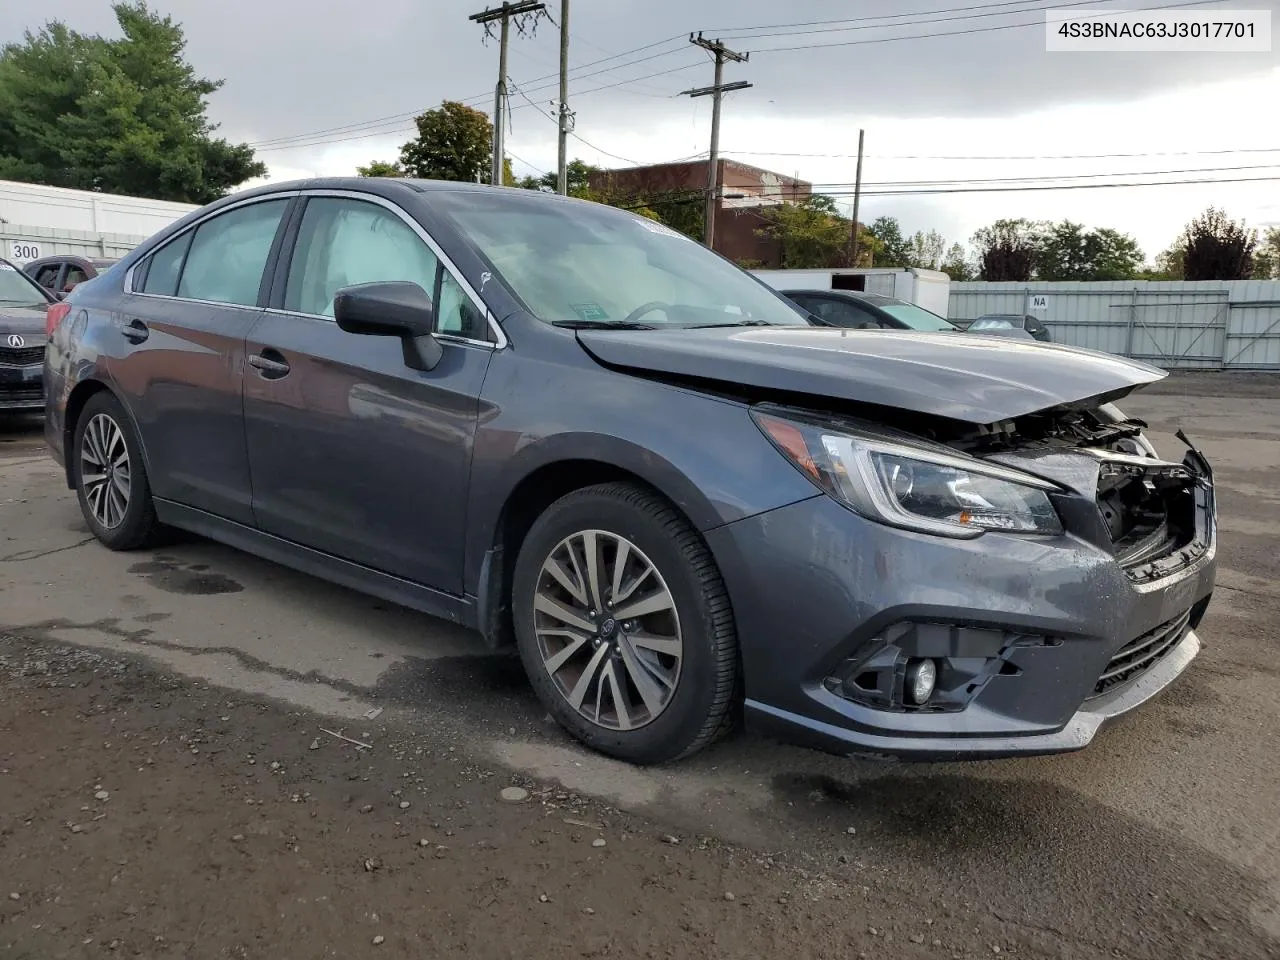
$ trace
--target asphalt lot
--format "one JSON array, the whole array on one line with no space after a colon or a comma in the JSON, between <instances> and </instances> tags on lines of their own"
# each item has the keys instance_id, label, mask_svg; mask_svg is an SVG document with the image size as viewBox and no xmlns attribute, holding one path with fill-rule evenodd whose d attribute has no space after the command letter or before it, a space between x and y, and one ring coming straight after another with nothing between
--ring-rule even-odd
<instances>
[{"instance_id":1,"label":"asphalt lot","mask_svg":"<svg viewBox=\"0 0 1280 960\"><path fill-rule=\"evenodd\" d=\"M1278 957L1280 949L1280 516L1280 376L1179 376L1124 404L1126 412L1149 419L1158 449L1173 452L1178 426L1194 438L1216 467L1221 523L1219 588L1200 633L1207 649L1173 688L1076 755L1032 760L917 766L842 761L740 735L687 762L658 770L639 770L586 754L564 738L539 709L512 658L483 656L467 633L201 540L189 539L148 554L111 554L91 540L33 421L0 424L0 633L27 641L55 641L146 660L167 672L331 717L351 730L404 729L537 781L550 782L661 823L793 859L927 910L945 899L994 918L1043 952L1066 956ZM372 727L363 715L379 706L385 710Z\"/></svg>"}]
</instances>

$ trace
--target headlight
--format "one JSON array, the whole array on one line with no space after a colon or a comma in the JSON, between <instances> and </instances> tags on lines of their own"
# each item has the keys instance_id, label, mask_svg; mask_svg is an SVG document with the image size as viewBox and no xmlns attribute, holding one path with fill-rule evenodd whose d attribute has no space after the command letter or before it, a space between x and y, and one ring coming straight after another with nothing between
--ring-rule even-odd
<instances>
[{"instance_id":1,"label":"headlight","mask_svg":"<svg viewBox=\"0 0 1280 960\"><path fill-rule=\"evenodd\" d=\"M971 538L990 530L1029 534L1054 535L1063 533L1061 522L1045 491L1057 489L1052 483L1024 473L961 455L791 417L786 418L757 410L751 413L757 424L789 460L823 490L868 519L903 528L954 537Z\"/></svg>"}]
</instances>

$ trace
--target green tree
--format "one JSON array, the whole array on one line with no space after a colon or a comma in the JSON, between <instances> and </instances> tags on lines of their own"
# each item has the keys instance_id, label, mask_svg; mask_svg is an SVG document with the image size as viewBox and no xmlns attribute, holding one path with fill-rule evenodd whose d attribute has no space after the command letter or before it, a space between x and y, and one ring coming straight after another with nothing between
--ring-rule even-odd
<instances>
[{"instance_id":1,"label":"green tree","mask_svg":"<svg viewBox=\"0 0 1280 960\"><path fill-rule=\"evenodd\" d=\"M908 242L908 254L906 266L934 270L939 269L944 257L946 246L945 240L936 230L931 230L927 233L917 231Z\"/></svg>"},{"instance_id":2,"label":"green tree","mask_svg":"<svg viewBox=\"0 0 1280 960\"><path fill-rule=\"evenodd\" d=\"M954 281L961 282L974 279L974 271L969 263L964 247L958 243L954 243L947 251L946 255L939 269L947 274Z\"/></svg>"},{"instance_id":3,"label":"green tree","mask_svg":"<svg viewBox=\"0 0 1280 960\"><path fill-rule=\"evenodd\" d=\"M893 267L909 267L911 254L909 242L903 235L898 220L893 217L883 216L876 219L865 231L880 242L881 250L874 260L874 266Z\"/></svg>"},{"instance_id":4,"label":"green tree","mask_svg":"<svg viewBox=\"0 0 1280 960\"><path fill-rule=\"evenodd\" d=\"M1060 223L1044 226L1039 235L1035 267L1037 279L1049 281L1096 281L1133 279L1138 275L1144 256L1133 238L1108 228L1091 229L1064 219Z\"/></svg>"},{"instance_id":5,"label":"green tree","mask_svg":"<svg viewBox=\"0 0 1280 960\"><path fill-rule=\"evenodd\" d=\"M800 203L785 203L760 208L760 216L769 224L756 233L779 241L782 249L782 267L792 269L818 268L843 265L847 260L850 237L850 221L831 212L833 208L822 195L815 195Z\"/></svg>"},{"instance_id":6,"label":"green tree","mask_svg":"<svg viewBox=\"0 0 1280 960\"><path fill-rule=\"evenodd\" d=\"M415 119L418 136L401 147L400 165L407 176L425 179L491 183L491 164L493 153L493 126L485 113L458 102L443 101L440 108L426 111Z\"/></svg>"},{"instance_id":7,"label":"green tree","mask_svg":"<svg viewBox=\"0 0 1280 960\"><path fill-rule=\"evenodd\" d=\"M566 163L566 174L567 192L569 196L585 198L590 191L590 177L602 170L598 167L576 158ZM516 185L528 189L541 190L545 192L555 192L558 185L557 173L553 171L539 177L525 176Z\"/></svg>"},{"instance_id":8,"label":"green tree","mask_svg":"<svg viewBox=\"0 0 1280 960\"><path fill-rule=\"evenodd\" d=\"M357 174L362 177L404 177L404 172L399 162L390 162L375 160L366 166L357 167Z\"/></svg>"},{"instance_id":9,"label":"green tree","mask_svg":"<svg viewBox=\"0 0 1280 960\"><path fill-rule=\"evenodd\" d=\"M1253 270L1253 258L1257 243L1256 231L1247 228L1244 222L1231 221L1222 210L1210 207L1186 226L1175 246L1180 251L1183 270L1183 278L1187 280L1214 280L1221 281L1251 278Z\"/></svg>"},{"instance_id":10,"label":"green tree","mask_svg":"<svg viewBox=\"0 0 1280 960\"><path fill-rule=\"evenodd\" d=\"M207 119L207 97L221 87L223 82L200 77L184 59L185 39L181 25L149 9L143 1L114 3L112 9L123 36L118 39L82 34L55 20L0 49L0 177L67 187L203 204L226 194L230 188L267 172L247 144L233 144L215 135L217 127Z\"/></svg>"},{"instance_id":11,"label":"green tree","mask_svg":"<svg viewBox=\"0 0 1280 960\"><path fill-rule=\"evenodd\" d=\"M1280 279L1280 227L1269 227L1260 239L1254 255L1253 279Z\"/></svg>"},{"instance_id":12,"label":"green tree","mask_svg":"<svg viewBox=\"0 0 1280 960\"><path fill-rule=\"evenodd\" d=\"M979 279L986 281L1026 281L1031 279L1036 263L1040 238L1040 226L1024 218L998 220L974 233L972 241L977 253Z\"/></svg>"}]
</instances>

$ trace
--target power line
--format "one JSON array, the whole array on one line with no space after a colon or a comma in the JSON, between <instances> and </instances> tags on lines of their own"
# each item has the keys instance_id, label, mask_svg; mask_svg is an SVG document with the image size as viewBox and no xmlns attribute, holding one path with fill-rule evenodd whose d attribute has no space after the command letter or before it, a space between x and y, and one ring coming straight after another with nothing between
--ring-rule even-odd
<instances>
[{"instance_id":1,"label":"power line","mask_svg":"<svg viewBox=\"0 0 1280 960\"><path fill-rule=\"evenodd\" d=\"M1001 2L991 2L961 7L952 7L859 17L772 24L736 27L722 27L703 32L731 33L736 31L780 29L848 23L857 23L869 21L931 15L1020 5L1032 0L1001 0Z\"/></svg>"},{"instance_id":2,"label":"power line","mask_svg":"<svg viewBox=\"0 0 1280 960\"><path fill-rule=\"evenodd\" d=\"M1014 29L1031 26L1043 26L1044 20L1038 19L1034 21L967 28L962 30L944 31L888 37L881 37L821 44L806 44L760 48L754 52L761 53L770 53L842 47L923 39L941 37L966 35ZM1159 11L1226 2L1226 0L1185 0L1185 2L1166 4L1143 8L1137 12ZM1104 11L1093 17L1082 17L1082 19L1092 19L1107 16L1108 12ZM1061 6L1072 6L1067 3Z\"/></svg>"},{"instance_id":3,"label":"power line","mask_svg":"<svg viewBox=\"0 0 1280 960\"><path fill-rule=\"evenodd\" d=\"M868 184L864 186L883 187L938 186L1012 183L1033 183L1060 180L1072 180L1135 176L1158 176L1194 173L1219 173L1255 170L1274 170L1280 167L1280 163L1184 169L1052 175L1043 175L1020 177L945 180L889 181ZM811 183L812 188L843 187L854 186L847 182Z\"/></svg>"},{"instance_id":4,"label":"power line","mask_svg":"<svg viewBox=\"0 0 1280 960\"><path fill-rule=\"evenodd\" d=\"M286 141L309 139L323 134L353 131L366 127L391 122L401 122L415 118L426 107L414 110L361 121L356 121L327 128L253 141L247 145L257 148ZM673 36L609 56L585 63L571 69L571 76L578 71L637 53L643 52L684 38L684 33ZM674 48L668 52L639 59L573 78L579 79L615 71L641 62L645 62L678 52L684 48ZM552 73L526 81L534 87L532 93L554 85L537 86L548 80L558 81L558 74ZM486 93L463 98L460 102L469 104L483 100L492 94ZM662 75L664 71L649 76Z\"/></svg>"},{"instance_id":5,"label":"power line","mask_svg":"<svg viewBox=\"0 0 1280 960\"><path fill-rule=\"evenodd\" d=\"M951 12L943 9L927 15L921 14L923 19L889 23L860 23L845 27L830 26L799 30L785 30L773 33L741 33L734 35L730 39L760 39L796 36L819 33L833 33L869 30L878 30L917 25L1005 16L1034 12L1039 13L1050 10L1099 5L1113 0L1073 0L1069 2L1051 2L1046 6L1025 6L1040 0L1010 0L1003 3L982 5L982 7L1004 7L1021 5L1024 9L1010 10L1003 9L983 12L959 14L952 16L937 16L933 14ZM898 14L889 16L901 17L915 16L915 14ZM835 20L826 23L843 23L851 21ZM882 19L867 17L854 20ZM743 28L743 30L755 30L764 28ZM961 10L982 8L953 8Z\"/></svg>"},{"instance_id":6,"label":"power line","mask_svg":"<svg viewBox=\"0 0 1280 960\"><path fill-rule=\"evenodd\" d=\"M1263 153L1280 153L1280 147L1272 148L1234 148L1230 149L1128 153L1054 155L867 155L867 159L898 160L992 161L999 160L1043 160L1135 158L1169 156L1189 156ZM845 159L854 158L857 154L825 153L798 153L790 152L729 150L725 152L742 156L763 156L805 158L836 158Z\"/></svg>"}]
</instances>

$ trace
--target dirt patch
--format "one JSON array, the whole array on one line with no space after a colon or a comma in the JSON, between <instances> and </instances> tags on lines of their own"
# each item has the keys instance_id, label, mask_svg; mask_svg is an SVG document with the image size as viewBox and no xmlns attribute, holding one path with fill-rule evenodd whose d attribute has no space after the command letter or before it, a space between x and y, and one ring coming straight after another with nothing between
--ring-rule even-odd
<instances>
[{"instance_id":1,"label":"dirt patch","mask_svg":"<svg viewBox=\"0 0 1280 960\"><path fill-rule=\"evenodd\" d=\"M799 958L994 956L994 947L1018 957L1101 957L1106 951L1003 921L983 905L935 901L922 910L847 877L795 868L784 860L688 835L532 781L515 779L456 748L370 723L337 728L315 717L172 678L95 653L4 636L0 641L0 863L0 957L293 957L388 956L724 958L781 954ZM526 803L504 803L499 791L516 782L531 793ZM321 730L373 744L368 751Z\"/></svg>"}]
</instances>

